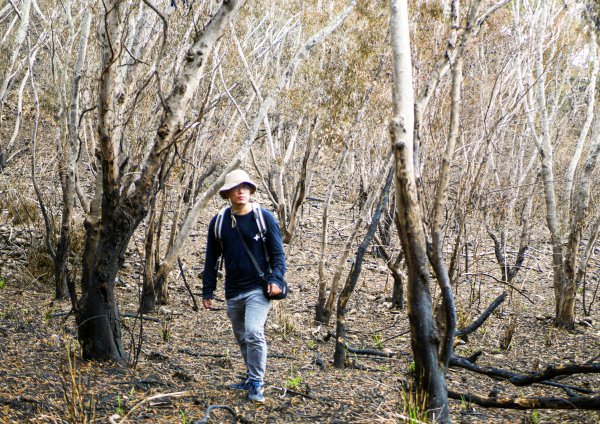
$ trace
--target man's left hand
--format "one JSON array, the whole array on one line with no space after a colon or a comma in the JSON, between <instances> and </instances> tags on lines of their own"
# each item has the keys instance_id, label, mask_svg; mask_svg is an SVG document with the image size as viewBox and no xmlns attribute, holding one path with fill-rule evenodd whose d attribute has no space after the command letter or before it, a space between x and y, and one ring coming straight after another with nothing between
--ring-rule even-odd
<instances>
[{"instance_id":1,"label":"man's left hand","mask_svg":"<svg viewBox=\"0 0 600 424\"><path fill-rule=\"evenodd\" d=\"M269 282L267 291L268 295L273 296L277 295L281 293L282 293L282 289L275 283L270 283Z\"/></svg>"}]
</instances>

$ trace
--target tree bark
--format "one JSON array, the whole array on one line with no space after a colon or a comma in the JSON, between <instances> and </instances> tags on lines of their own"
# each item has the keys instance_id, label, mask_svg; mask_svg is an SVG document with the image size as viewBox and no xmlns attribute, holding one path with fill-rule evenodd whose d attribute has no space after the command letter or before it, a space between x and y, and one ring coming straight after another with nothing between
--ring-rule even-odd
<instances>
[{"instance_id":1,"label":"tree bark","mask_svg":"<svg viewBox=\"0 0 600 424\"><path fill-rule=\"evenodd\" d=\"M575 364L551 366L548 366L544 371L527 375L520 375L512 377L509 381L516 386L524 386L552 379L553 378L559 376L587 373L600 373L600 363L592 363L590 364L585 364L579 365Z\"/></svg>"},{"instance_id":2,"label":"tree bark","mask_svg":"<svg viewBox=\"0 0 600 424\"><path fill-rule=\"evenodd\" d=\"M140 312L146 314L150 312L155 308L156 300L156 296L154 284L155 260L155 251L156 243L155 238L157 233L156 216L156 203L155 196L151 202L150 212L148 219L146 234L144 242L144 250L145 256L143 280L141 303L140 304Z\"/></svg>"}]
</instances>

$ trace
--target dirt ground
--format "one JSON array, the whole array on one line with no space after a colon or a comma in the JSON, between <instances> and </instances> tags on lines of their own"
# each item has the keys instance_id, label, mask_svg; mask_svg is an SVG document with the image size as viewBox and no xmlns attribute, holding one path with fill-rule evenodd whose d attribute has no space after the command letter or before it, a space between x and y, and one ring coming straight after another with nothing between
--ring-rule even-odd
<instances>
[{"instance_id":1,"label":"dirt ground","mask_svg":"<svg viewBox=\"0 0 600 424\"><path fill-rule=\"evenodd\" d=\"M37 278L8 278L0 292L0 422L72 422L86 414L95 414L95 422L118 422L187 423L202 418L211 404L229 406L239 422L402 423L407 411L405 386L412 362L406 310L393 312L388 301L392 282L382 261L372 254L367 258L357 291L352 295L348 319L349 343L352 347L377 349L396 353L392 358L349 354L348 363L353 368L335 369L332 365L334 341L326 335L335 328L333 319L329 327L313 323L318 281L316 249L310 247L310 224L302 228L306 235L288 253L288 279L293 291L288 299L275 303L267 325L269 350L266 401L262 406L247 401L243 393L226 388L239 379L244 367L231 333L221 290L217 294L216 311L192 311L192 302L180 275L172 280L171 303L142 321L126 316L135 314L141 279L139 272L140 258L132 252L116 289L122 316L124 347L132 353L141 348L136 365L121 367L111 364L80 362L77 357L69 363L69 346L76 347L74 318L68 315L70 303L53 300L53 286ZM456 354L466 356L482 349L477 365L497 367L519 373L533 372L551 364L583 364L600 354L599 315L595 304L588 325L580 325L573 333L552 328L553 296L549 268L543 250L531 257L510 296L480 329L456 345ZM495 422L600 422L598 411L522 411L484 408L459 400L450 400L452 421L464 423ZM567 396L562 389L541 385L519 387L459 368L450 368L447 379L449 390L486 396L493 391L499 396ZM504 288L492 280L472 278L456 288L459 328L478 316ZM204 234L198 232L184 261L187 278L198 298L201 283L198 277ZM596 373L563 378L560 382L598 392L600 379ZM209 422L229 422L233 414L222 408L211 411ZM493 255L481 254L480 271L487 266L493 272ZM499 346L512 333L508 350ZM577 313L583 318L580 300ZM597 268L597 253L592 263Z\"/></svg>"},{"instance_id":2,"label":"dirt ground","mask_svg":"<svg viewBox=\"0 0 600 424\"><path fill-rule=\"evenodd\" d=\"M265 405L257 405L245 399L244 393L227 389L228 383L237 382L245 370L226 315L221 281L217 292L216 311L192 310L192 301L179 272L172 272L169 303L141 321L135 317L140 293L143 240L143 227L134 235L116 287L122 322L124 347L131 355L131 366L123 367L113 364L81 362L77 356L76 331L68 300L54 300L51 268L40 253L44 246L37 224L23 225L19 228L0 221L0 422L82 422L86 416L100 422L188 423L202 418L210 405L229 406L211 411L209 422L229 422L234 414L238 422L401 423L410 412L406 385L409 380L412 360L407 312L390 310L392 279L384 263L372 250L366 257L359 283L348 304L348 344L355 348L367 348L395 353L391 358L348 353L348 369L337 369L332 366L335 318L327 325L315 323L322 202L309 199L303 213L298 239L286 250L288 261L287 279L292 289L288 300L274 302L267 326L269 350ZM477 364L523 373L540 370L551 364L581 364L597 360L600 353L600 312L596 301L588 318L583 315L580 293L577 306L578 317L589 321L571 333L552 327L553 301L552 274L548 247L542 238L533 241L525 265L510 288L497 283L499 272L490 240L479 240L471 246L469 275L463 274L455 290L459 328L471 323L502 291L509 290L509 297L478 330L456 344L455 354L465 357L482 350ZM521 411L478 407L463 400L450 400L452 422L470 423L493 422L600 422L598 411ZM567 398L563 389L538 384L522 388L459 368L450 368L447 378L448 388L454 392L513 397L549 396ZM182 257L186 277L199 304L206 224L212 213L220 208L217 200L207 208ZM353 220L352 212L339 206L332 211L328 279L332 274ZM597 392L600 388L599 374L583 374L561 379L561 383ZM597 287L600 264L600 249L596 249L590 262L587 305ZM344 193L339 193L338 205L343 205Z\"/></svg>"}]
</instances>

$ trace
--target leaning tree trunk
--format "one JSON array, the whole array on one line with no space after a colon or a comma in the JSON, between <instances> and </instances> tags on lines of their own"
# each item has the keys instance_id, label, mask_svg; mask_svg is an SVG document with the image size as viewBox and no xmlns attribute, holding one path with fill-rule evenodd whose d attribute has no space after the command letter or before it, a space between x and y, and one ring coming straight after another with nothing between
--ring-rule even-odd
<instances>
[{"instance_id":1,"label":"leaning tree trunk","mask_svg":"<svg viewBox=\"0 0 600 424\"><path fill-rule=\"evenodd\" d=\"M592 145L582 170L577 190L574 194L572 215L570 225L570 232L567 245L564 269L565 278L564 297L568 300L564 304L565 309L569 308L568 313L575 316L575 296L579 279L577 261L579 256L582 263L586 260L584 255L579 253L581 239L587 215L589 215L589 210L592 174L596 166L598 157L600 154L600 118L596 118L595 126L592 137ZM595 239L592 233L590 239ZM589 239L587 243L591 242Z\"/></svg>"},{"instance_id":2,"label":"leaning tree trunk","mask_svg":"<svg viewBox=\"0 0 600 424\"><path fill-rule=\"evenodd\" d=\"M583 165L576 190L573 186L573 179L583 148L583 144L594 116L594 109L596 93L596 82L599 65L597 54L597 45L596 34L592 32L591 37L593 64L592 74L590 78L587 116L578 141L575 154L570 164L567 177L567 186L566 195L569 200L570 207L568 211L570 218L568 239L563 267L564 271L564 282L561 290L560 309L557 309L557 323L566 321L571 328L570 318L575 316L575 299L579 281L577 260L580 259L584 270L587 263L586 257L579 253L582 234L588 220L592 176L600 150L600 120L597 115L591 137L591 144L588 156Z\"/></svg>"},{"instance_id":3,"label":"leaning tree trunk","mask_svg":"<svg viewBox=\"0 0 600 424\"><path fill-rule=\"evenodd\" d=\"M345 161L348 150L348 144L340 154L339 158L333 171L327 192L323 211L322 222L322 232L319 261L319 279L318 298L316 306L315 321L324 323L328 321L325 310L325 305L327 297L327 291L326 293L327 284L325 272L326 264L326 253L328 242L329 210L335 187L336 182L341 172L342 165Z\"/></svg>"},{"instance_id":4,"label":"leaning tree trunk","mask_svg":"<svg viewBox=\"0 0 600 424\"><path fill-rule=\"evenodd\" d=\"M336 328L336 340L334 356L334 366L337 368L344 368L345 362L346 342L346 307L351 295L355 288L361 273L363 260L365 255L378 227L382 212L385 207L388 200L393 174L392 169L389 170L385 185L381 191L378 203L367 232L357 251L356 258L345 285L342 290L338 299L337 305Z\"/></svg>"},{"instance_id":5,"label":"leaning tree trunk","mask_svg":"<svg viewBox=\"0 0 600 424\"><path fill-rule=\"evenodd\" d=\"M430 416L442 422L449 422L447 391L443 373L438 366L438 351L439 341L436 335L429 284L429 271L426 247L426 239L423 227L423 216L417 193L417 184L414 163L414 97L410 46L408 8L407 0L391 0L391 28L393 75L393 101L394 113L390 126L391 140L395 158L396 184L396 197L400 239L405 253L408 275L407 291L408 297L408 314L411 331L411 343L415 365L416 395L420 405L425 400Z\"/></svg>"},{"instance_id":6,"label":"leaning tree trunk","mask_svg":"<svg viewBox=\"0 0 600 424\"><path fill-rule=\"evenodd\" d=\"M315 128L317 123L317 118L316 116L310 126L305 151L302 163L301 171L291 204L288 216L288 222L284 223L283 234L283 243L290 245L295 237L301 209L306 199L311 184L315 162L318 156L318 152L320 148L320 143L315 149L313 140Z\"/></svg>"}]
</instances>

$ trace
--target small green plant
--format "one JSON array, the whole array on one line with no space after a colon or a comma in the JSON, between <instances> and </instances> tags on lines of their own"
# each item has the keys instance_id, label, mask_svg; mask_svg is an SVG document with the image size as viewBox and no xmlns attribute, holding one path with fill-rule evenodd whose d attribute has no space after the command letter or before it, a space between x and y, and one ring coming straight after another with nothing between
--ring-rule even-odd
<instances>
[{"instance_id":1,"label":"small green plant","mask_svg":"<svg viewBox=\"0 0 600 424\"><path fill-rule=\"evenodd\" d=\"M4 288L6 284L5 280L1 277L0 278L0 289L3 289Z\"/></svg>"},{"instance_id":2,"label":"small green plant","mask_svg":"<svg viewBox=\"0 0 600 424\"><path fill-rule=\"evenodd\" d=\"M135 388L133 385L130 391L129 395L130 399L131 397L132 399L135 393Z\"/></svg>"},{"instance_id":3,"label":"small green plant","mask_svg":"<svg viewBox=\"0 0 600 424\"><path fill-rule=\"evenodd\" d=\"M118 416L123 416L123 408L122 410L120 395L117 395L117 403L116 414L120 415Z\"/></svg>"},{"instance_id":4,"label":"small green plant","mask_svg":"<svg viewBox=\"0 0 600 424\"><path fill-rule=\"evenodd\" d=\"M287 381L286 382L286 387L289 389L294 390L298 389L300 385L302 382L302 376L298 373L294 374L293 368L290 368L290 375Z\"/></svg>"},{"instance_id":5,"label":"small green plant","mask_svg":"<svg viewBox=\"0 0 600 424\"><path fill-rule=\"evenodd\" d=\"M532 411L532 413L531 420L532 424L539 424L540 420L539 414L539 410L536 409Z\"/></svg>"},{"instance_id":6,"label":"small green plant","mask_svg":"<svg viewBox=\"0 0 600 424\"><path fill-rule=\"evenodd\" d=\"M472 406L471 402L467 401L463 395L461 395L460 403L462 408L466 410L470 410L472 407Z\"/></svg>"},{"instance_id":7,"label":"small green plant","mask_svg":"<svg viewBox=\"0 0 600 424\"><path fill-rule=\"evenodd\" d=\"M180 409L180 411L179 411L182 418L182 422L183 424L187 424L187 419L186 415L184 411Z\"/></svg>"},{"instance_id":8,"label":"small green plant","mask_svg":"<svg viewBox=\"0 0 600 424\"><path fill-rule=\"evenodd\" d=\"M416 370L416 365L414 359L409 365L408 372L410 373L414 373Z\"/></svg>"},{"instance_id":9,"label":"small green plant","mask_svg":"<svg viewBox=\"0 0 600 424\"><path fill-rule=\"evenodd\" d=\"M378 333L373 335L375 345L377 349L382 350L383 348L382 346L383 338L381 334Z\"/></svg>"},{"instance_id":10,"label":"small green plant","mask_svg":"<svg viewBox=\"0 0 600 424\"><path fill-rule=\"evenodd\" d=\"M232 360L231 357L231 353L229 348L226 348L224 356L220 361L220 365L224 368L232 368L233 366Z\"/></svg>"},{"instance_id":11,"label":"small green plant","mask_svg":"<svg viewBox=\"0 0 600 424\"><path fill-rule=\"evenodd\" d=\"M403 402L403 410L405 417L405 421L410 423L417 422L425 422L427 418L426 415L426 395L419 396L412 392L408 392L403 388L401 395Z\"/></svg>"},{"instance_id":12,"label":"small green plant","mask_svg":"<svg viewBox=\"0 0 600 424\"><path fill-rule=\"evenodd\" d=\"M316 348L316 342L313 340L308 340L307 343L307 348L310 350L315 350Z\"/></svg>"}]
</instances>

